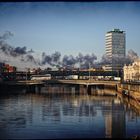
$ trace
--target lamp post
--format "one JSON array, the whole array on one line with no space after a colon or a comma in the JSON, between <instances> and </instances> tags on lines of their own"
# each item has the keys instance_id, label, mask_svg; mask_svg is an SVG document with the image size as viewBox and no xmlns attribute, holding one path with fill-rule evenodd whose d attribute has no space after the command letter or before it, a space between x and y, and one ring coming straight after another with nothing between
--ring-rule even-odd
<instances>
[{"instance_id":1,"label":"lamp post","mask_svg":"<svg viewBox=\"0 0 140 140\"><path fill-rule=\"evenodd\" d=\"M89 82L90 80L90 62L89 64Z\"/></svg>"},{"instance_id":2,"label":"lamp post","mask_svg":"<svg viewBox=\"0 0 140 140\"><path fill-rule=\"evenodd\" d=\"M139 62L138 64L138 82L140 80L140 76L139 67Z\"/></svg>"},{"instance_id":3,"label":"lamp post","mask_svg":"<svg viewBox=\"0 0 140 140\"><path fill-rule=\"evenodd\" d=\"M28 77L27 73L28 75L28 69L30 69L26 67L26 81L28 80L27 76Z\"/></svg>"},{"instance_id":4,"label":"lamp post","mask_svg":"<svg viewBox=\"0 0 140 140\"><path fill-rule=\"evenodd\" d=\"M26 82L27 80L27 70L29 69L26 69Z\"/></svg>"}]
</instances>

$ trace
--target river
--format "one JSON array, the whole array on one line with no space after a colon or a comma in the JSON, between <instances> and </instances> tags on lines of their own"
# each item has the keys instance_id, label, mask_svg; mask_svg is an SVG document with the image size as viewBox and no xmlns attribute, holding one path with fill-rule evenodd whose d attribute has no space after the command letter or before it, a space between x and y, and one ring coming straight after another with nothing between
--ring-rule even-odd
<instances>
[{"instance_id":1,"label":"river","mask_svg":"<svg viewBox=\"0 0 140 140\"><path fill-rule=\"evenodd\" d=\"M94 94L89 95L87 94L85 88L81 88L77 91L74 86L55 85L51 86L47 86L39 93L26 93L24 89L20 90L15 94L11 94L1 95L0 100L0 138L3 139L48 139L87 138L131 138L136 135L140 135L140 110L137 106L134 100L122 97L119 93L110 95L112 92L117 93L111 89L95 89L91 92L98 93L102 93L98 95ZM9 91L6 92L9 93Z\"/></svg>"}]
</instances>

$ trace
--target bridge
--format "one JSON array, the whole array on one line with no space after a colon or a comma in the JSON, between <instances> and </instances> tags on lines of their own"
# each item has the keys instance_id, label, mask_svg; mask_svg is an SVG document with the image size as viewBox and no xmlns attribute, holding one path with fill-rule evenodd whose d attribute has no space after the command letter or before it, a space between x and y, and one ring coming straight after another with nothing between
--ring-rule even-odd
<instances>
[{"instance_id":1,"label":"bridge","mask_svg":"<svg viewBox=\"0 0 140 140\"><path fill-rule=\"evenodd\" d=\"M51 80L42 81L36 80L32 80L16 81L8 81L0 82L0 89L3 90L7 91L7 89L12 90L12 89L25 88L27 92L40 93L41 89L41 87L43 87L47 85L56 84L64 84L69 86L73 85L78 86L76 87L82 86L86 87L88 95L89 94L91 93L91 87L95 86L93 87L98 88L96 87L101 88L108 87L106 88L116 89L117 91L117 84L120 82L116 81L103 81L87 80L53 80L53 79Z\"/></svg>"},{"instance_id":2,"label":"bridge","mask_svg":"<svg viewBox=\"0 0 140 140\"><path fill-rule=\"evenodd\" d=\"M108 88L106 89L113 89L117 91L117 84L121 82L117 81L103 81L87 80L49 80L45 81L46 83L47 84L64 84L70 86L72 85L75 86L79 87L82 86L86 87L87 93L90 94L91 94L91 90L93 86L95 89L101 88L100 89Z\"/></svg>"},{"instance_id":3,"label":"bridge","mask_svg":"<svg viewBox=\"0 0 140 140\"><path fill-rule=\"evenodd\" d=\"M107 85L114 86L118 84L119 83L121 82L117 81L103 81L89 80L57 80L61 83L66 84L73 84L86 85Z\"/></svg>"},{"instance_id":4,"label":"bridge","mask_svg":"<svg viewBox=\"0 0 140 140\"><path fill-rule=\"evenodd\" d=\"M6 81L0 82L0 88L1 92L11 92L12 90L16 90L18 89L20 93L21 88L22 89L26 89L26 92L31 92L35 93L37 92L39 93L41 89L42 86L44 86L45 82L41 81L33 81L29 80L25 80L23 81Z\"/></svg>"},{"instance_id":5,"label":"bridge","mask_svg":"<svg viewBox=\"0 0 140 140\"><path fill-rule=\"evenodd\" d=\"M38 85L53 84L66 84L81 85L85 85L89 86L94 85L105 85L114 86L120 83L119 81L103 81L87 80L55 80L51 79L53 80L40 81L42 80L32 80L16 81L6 81L0 82L0 85L10 85L8 86L13 85L13 86L16 85L14 86L22 85L20 86L33 85Z\"/></svg>"}]
</instances>

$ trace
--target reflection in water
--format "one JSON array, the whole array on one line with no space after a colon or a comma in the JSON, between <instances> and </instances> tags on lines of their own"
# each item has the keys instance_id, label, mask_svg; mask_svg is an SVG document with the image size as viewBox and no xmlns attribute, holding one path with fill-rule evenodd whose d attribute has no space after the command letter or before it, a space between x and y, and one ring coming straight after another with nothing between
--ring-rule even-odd
<instances>
[{"instance_id":1,"label":"reflection in water","mask_svg":"<svg viewBox=\"0 0 140 140\"><path fill-rule=\"evenodd\" d=\"M131 137L135 135L140 135L140 115L132 106L128 104L126 100L120 96L101 96L87 95L84 87L78 89L73 86L53 86L52 88L49 86L45 88L48 89L40 94L27 94L9 95L1 97L0 102L0 131L2 132L0 135L1 138L63 138L116 138L116 137L120 138ZM79 89L83 94L77 95ZM101 89L101 92L106 92ZM110 90L110 93L115 91ZM65 93L67 94L59 94L61 93ZM71 93L70 96L68 93Z\"/></svg>"}]
</instances>

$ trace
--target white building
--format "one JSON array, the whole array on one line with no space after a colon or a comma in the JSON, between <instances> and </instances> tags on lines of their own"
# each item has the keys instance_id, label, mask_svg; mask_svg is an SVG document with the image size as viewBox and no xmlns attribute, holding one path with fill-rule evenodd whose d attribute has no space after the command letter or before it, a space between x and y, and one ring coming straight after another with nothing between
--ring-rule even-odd
<instances>
[{"instance_id":1,"label":"white building","mask_svg":"<svg viewBox=\"0 0 140 140\"><path fill-rule=\"evenodd\" d=\"M109 58L110 62L110 66L108 66L110 70L119 70L124 66L120 65L122 64L116 63L116 59L114 62L114 58L124 58L125 56L125 32L123 31L118 30L120 29L114 29L114 30L107 32L105 36L106 38L106 56Z\"/></svg>"},{"instance_id":2,"label":"white building","mask_svg":"<svg viewBox=\"0 0 140 140\"><path fill-rule=\"evenodd\" d=\"M139 81L140 79L140 59L138 59L134 61L132 65L130 65L126 66L126 64L123 68L124 76L124 81Z\"/></svg>"}]
</instances>

